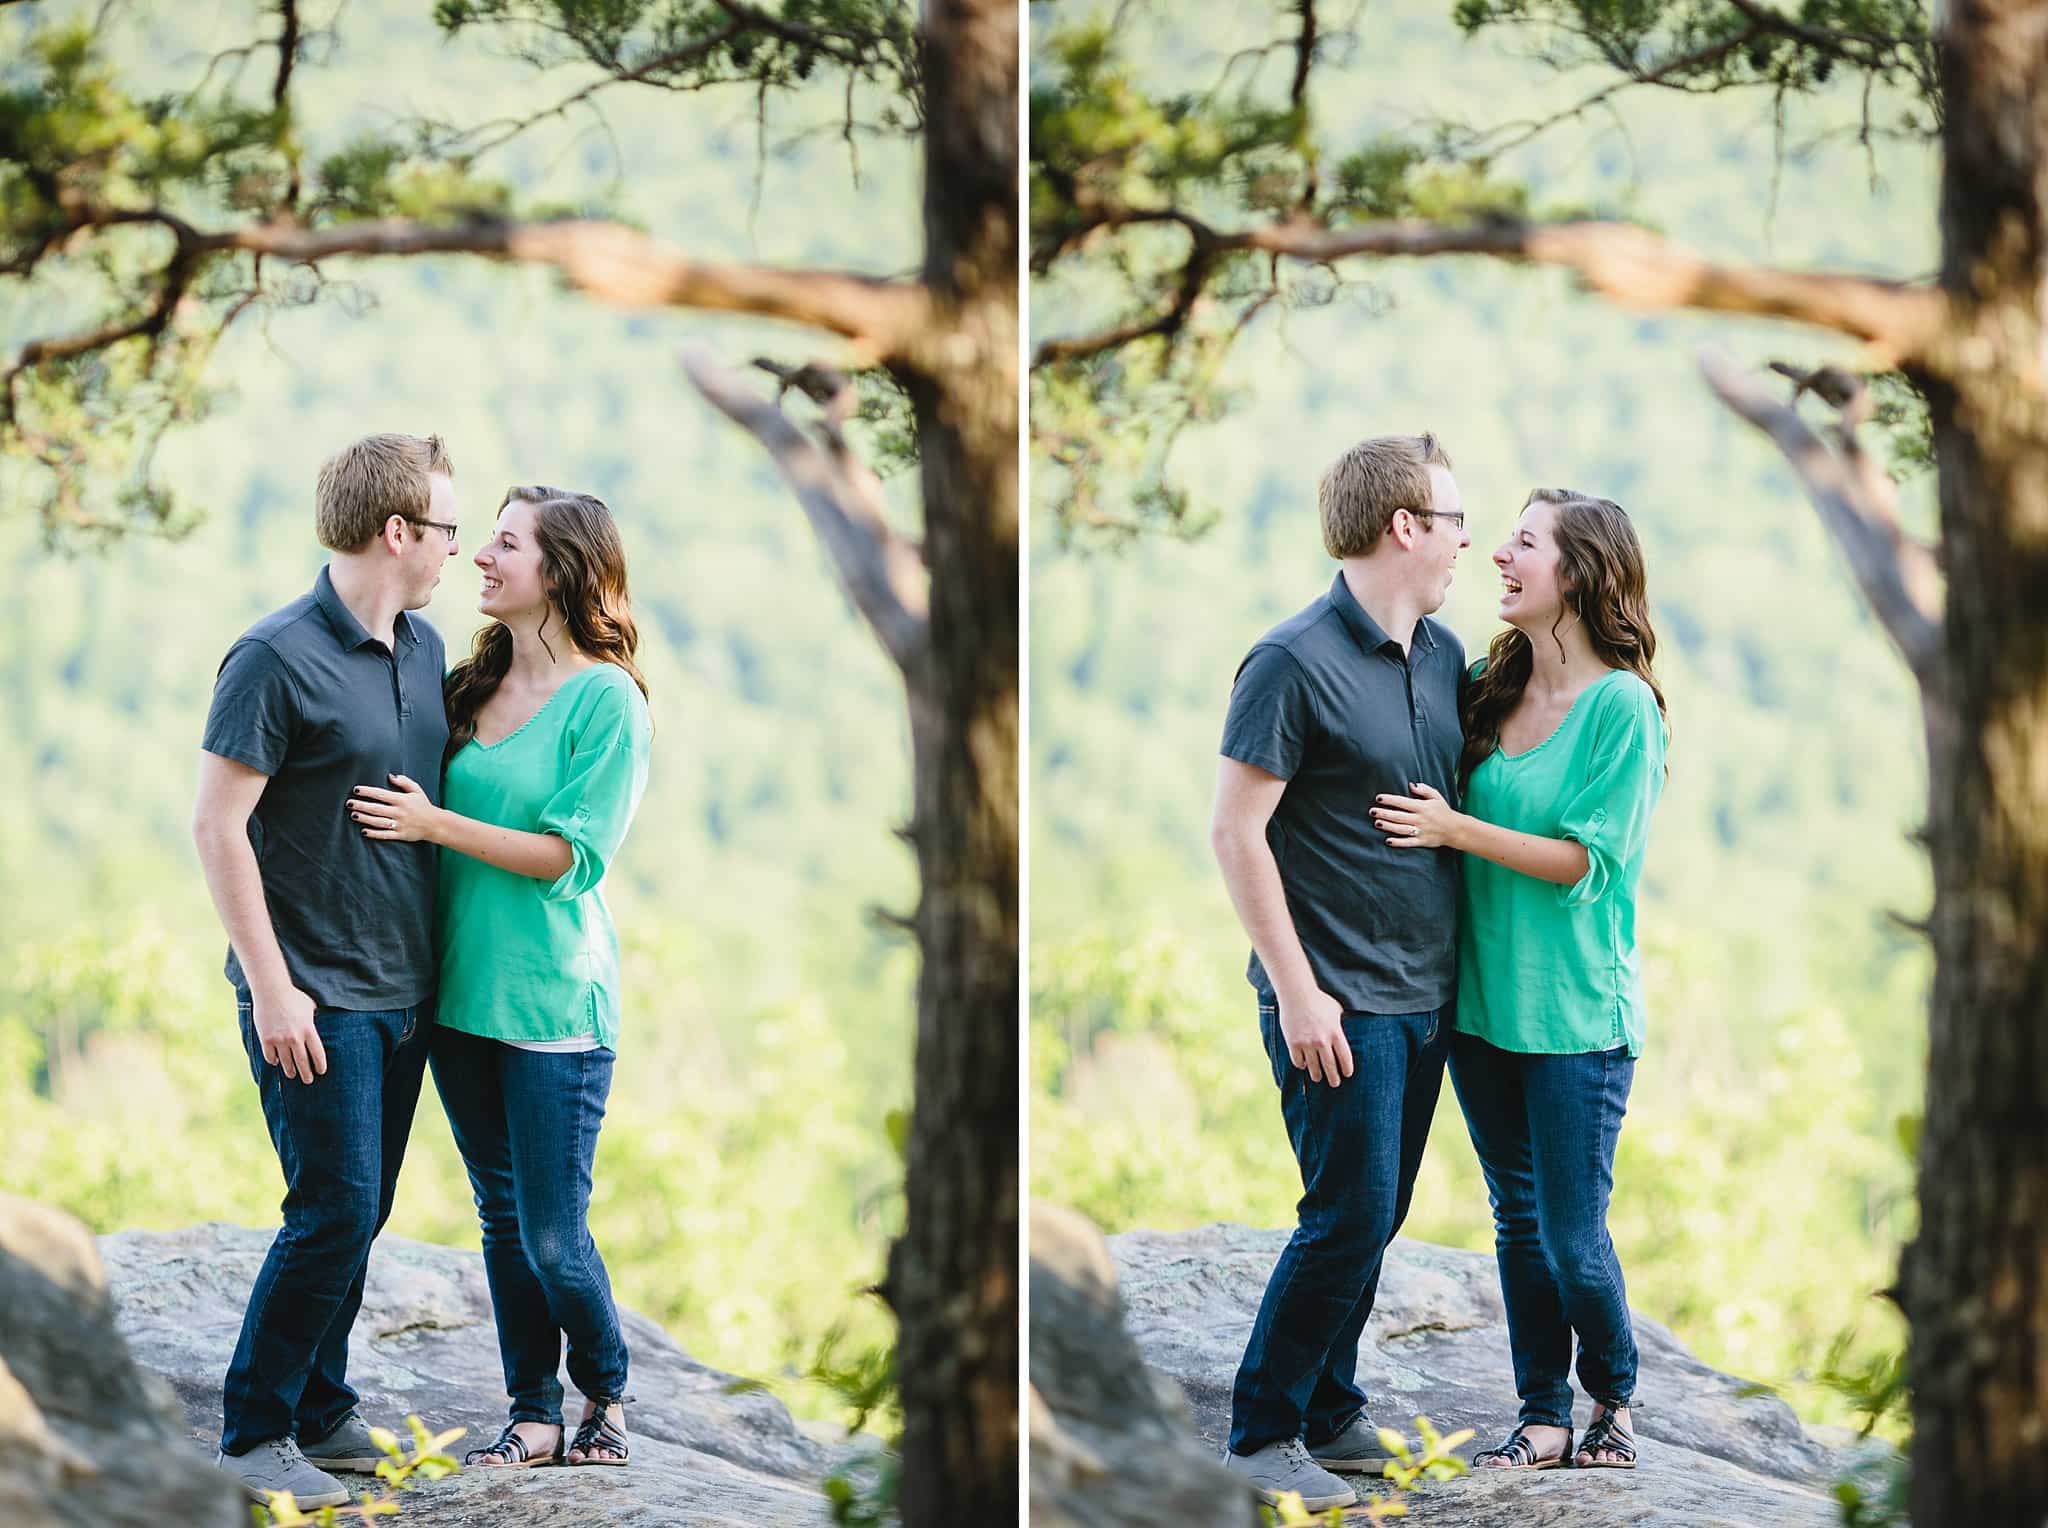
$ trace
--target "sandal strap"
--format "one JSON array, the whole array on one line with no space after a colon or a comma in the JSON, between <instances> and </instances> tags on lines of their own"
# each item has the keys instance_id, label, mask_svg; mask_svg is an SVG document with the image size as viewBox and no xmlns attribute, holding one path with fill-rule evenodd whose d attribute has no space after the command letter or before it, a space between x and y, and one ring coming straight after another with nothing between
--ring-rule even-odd
<instances>
[{"instance_id":1,"label":"sandal strap","mask_svg":"<svg viewBox=\"0 0 2048 1528\"><path fill-rule=\"evenodd\" d=\"M1536 1462L1535 1447L1521 1425L1517 1425L1501 1445L1479 1451L1473 1458L1473 1464L1489 1458L1502 1458L1517 1466L1525 1467Z\"/></svg>"},{"instance_id":2,"label":"sandal strap","mask_svg":"<svg viewBox=\"0 0 2048 1528\"><path fill-rule=\"evenodd\" d=\"M1533 1467L1549 1457L1568 1461L1573 1455L1573 1432L1568 1426L1565 1430L1566 1437L1563 1449L1559 1454L1539 1456L1536 1447L1526 1434L1526 1424L1518 1423L1501 1445L1479 1451L1473 1455L1471 1463L1475 1465L1492 1458L1504 1459L1512 1466L1523 1468Z\"/></svg>"},{"instance_id":3,"label":"sandal strap","mask_svg":"<svg viewBox=\"0 0 2048 1528\"><path fill-rule=\"evenodd\" d=\"M1590 1453L1611 1452L1632 1463L1636 1458L1633 1435L1617 1421L1618 1411L1611 1409L1604 1412L1587 1427L1580 1443L1578 1452Z\"/></svg>"},{"instance_id":4,"label":"sandal strap","mask_svg":"<svg viewBox=\"0 0 2048 1528\"><path fill-rule=\"evenodd\" d=\"M506 1424L493 1444L468 1451L464 1457L464 1464L472 1464L484 1458L495 1458L506 1463L525 1463L531 1456L531 1452L516 1431L516 1422Z\"/></svg>"},{"instance_id":5,"label":"sandal strap","mask_svg":"<svg viewBox=\"0 0 2048 1528\"><path fill-rule=\"evenodd\" d=\"M570 1448L588 1454L595 1445L625 1458L629 1451L629 1438L612 1419L611 1412L614 1407L624 1404L630 1397L613 1397L594 1400L592 1413L579 1425Z\"/></svg>"}]
</instances>

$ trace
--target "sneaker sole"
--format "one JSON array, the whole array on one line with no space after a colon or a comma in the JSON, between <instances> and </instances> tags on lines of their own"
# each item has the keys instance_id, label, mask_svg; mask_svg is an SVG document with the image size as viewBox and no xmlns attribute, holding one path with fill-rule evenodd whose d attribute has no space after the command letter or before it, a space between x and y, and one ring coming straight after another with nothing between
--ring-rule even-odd
<instances>
[{"instance_id":1,"label":"sneaker sole","mask_svg":"<svg viewBox=\"0 0 2048 1528\"><path fill-rule=\"evenodd\" d=\"M1254 1490L1266 1504L1278 1507L1282 1494L1301 1494L1304 1509L1313 1512L1326 1511L1334 1507L1348 1508L1360 1504L1356 1494L1348 1492L1341 1496L1332 1495L1319 1497L1300 1493L1280 1493L1255 1484Z\"/></svg>"},{"instance_id":2,"label":"sneaker sole","mask_svg":"<svg viewBox=\"0 0 2048 1528\"><path fill-rule=\"evenodd\" d=\"M307 1461L322 1470L373 1474L386 1457L380 1453L350 1458L334 1458L305 1454Z\"/></svg>"},{"instance_id":3,"label":"sneaker sole","mask_svg":"<svg viewBox=\"0 0 2048 1528\"><path fill-rule=\"evenodd\" d=\"M1312 1456L1314 1463L1326 1470L1336 1474L1362 1474L1383 1475L1386 1457L1335 1459Z\"/></svg>"},{"instance_id":4,"label":"sneaker sole","mask_svg":"<svg viewBox=\"0 0 2048 1528\"><path fill-rule=\"evenodd\" d=\"M348 1505L354 1500L348 1491L343 1490L304 1497L294 1496L295 1503L303 1511L316 1510L330 1506L339 1507ZM247 1498L257 1505L268 1507L272 1493L238 1478L231 1476Z\"/></svg>"}]
</instances>

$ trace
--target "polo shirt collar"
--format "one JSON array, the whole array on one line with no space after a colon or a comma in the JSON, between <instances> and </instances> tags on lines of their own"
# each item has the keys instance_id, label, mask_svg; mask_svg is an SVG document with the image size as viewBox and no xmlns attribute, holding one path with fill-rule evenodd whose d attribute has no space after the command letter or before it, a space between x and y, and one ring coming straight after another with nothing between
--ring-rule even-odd
<instances>
[{"instance_id":1,"label":"polo shirt collar","mask_svg":"<svg viewBox=\"0 0 2048 1528\"><path fill-rule=\"evenodd\" d=\"M1340 569L1333 583L1328 600L1365 652L1372 653L1391 645L1399 652L1399 644L1387 634L1354 597ZM1426 618L1418 618L1413 638L1426 651L1434 652L1436 645Z\"/></svg>"},{"instance_id":2,"label":"polo shirt collar","mask_svg":"<svg viewBox=\"0 0 2048 1528\"><path fill-rule=\"evenodd\" d=\"M344 649L350 651L377 640L369 634L340 598L332 583L330 565L322 565L313 590L314 597ZM397 617L396 630L410 644L416 646L420 639L409 612L401 611Z\"/></svg>"}]
</instances>

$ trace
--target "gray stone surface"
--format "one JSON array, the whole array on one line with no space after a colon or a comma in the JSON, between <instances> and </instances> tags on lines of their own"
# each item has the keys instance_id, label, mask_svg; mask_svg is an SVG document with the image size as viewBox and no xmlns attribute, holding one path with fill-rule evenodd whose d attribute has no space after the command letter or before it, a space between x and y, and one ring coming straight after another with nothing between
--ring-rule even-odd
<instances>
[{"instance_id":1,"label":"gray stone surface","mask_svg":"<svg viewBox=\"0 0 2048 1528\"><path fill-rule=\"evenodd\" d=\"M838 1450L801 1429L773 1396L694 1361L654 1323L629 1311L622 1313L631 1356L633 1463L626 1469L470 1470L407 1494L401 1522L439 1525L519 1523L541 1528L596 1525L732 1524L758 1528L830 1522L821 1486ZM506 1403L481 1258L476 1254L386 1235L377 1244L351 1350L350 1376L368 1422L402 1431L402 1417L415 1412L436 1429L465 1425L470 1431L454 1452L489 1442L505 1420ZM194 1459L210 1456L218 1440L220 1389L244 1306L272 1232L211 1224L168 1233L122 1232L100 1240L123 1332L140 1363L166 1379L182 1405L185 1448ZM572 1423L581 1404L572 1391L567 1404Z\"/></svg>"},{"instance_id":2,"label":"gray stone surface","mask_svg":"<svg viewBox=\"0 0 2048 1528\"><path fill-rule=\"evenodd\" d=\"M1470 1476L1424 1489L1406 1521L1485 1525L1654 1525L1833 1528L1840 1514L1827 1489L1840 1475L1873 1462L1870 1451L1843 1450L1805 1430L1789 1407L1698 1361L1665 1327L1638 1312L1635 1321L1641 1364L1635 1424L1642 1463L1637 1471L1553 1471L1502 1478ZM1361 1346L1360 1369L1374 1421L1413 1434L1412 1417L1424 1414L1445 1433L1472 1426L1479 1435L1463 1452L1498 1440L1514 1423L1516 1404L1496 1270L1492 1257L1401 1239L1389 1251L1374 1315ZM1148 1365L1180 1386L1205 1447L1219 1447L1228 1427L1230 1386L1268 1276L1287 1233L1214 1225L1180 1233L1132 1232L1109 1239L1128 1329ZM1591 1408L1581 1399L1577 1421L1583 1427Z\"/></svg>"},{"instance_id":3,"label":"gray stone surface","mask_svg":"<svg viewBox=\"0 0 2048 1528\"><path fill-rule=\"evenodd\" d=\"M1109 1252L1094 1225L1071 1211L1034 1204L1030 1225L1030 1363L1031 1521L1034 1528L1107 1528L1126 1523L1170 1524L1184 1528L1253 1528L1258 1521L1250 1489L1220 1468L1214 1448L1201 1445L1177 1388L1145 1365L1123 1324Z\"/></svg>"},{"instance_id":4,"label":"gray stone surface","mask_svg":"<svg viewBox=\"0 0 2048 1528\"><path fill-rule=\"evenodd\" d=\"M194 1528L233 1528L248 1523L237 1492L182 1438L182 1419L170 1390L136 1364L118 1332L101 1261L90 1233L72 1217L26 1200L0 1194L0 1523L10 1528L56 1528L56 1524L111 1528L176 1523Z\"/></svg>"}]
</instances>

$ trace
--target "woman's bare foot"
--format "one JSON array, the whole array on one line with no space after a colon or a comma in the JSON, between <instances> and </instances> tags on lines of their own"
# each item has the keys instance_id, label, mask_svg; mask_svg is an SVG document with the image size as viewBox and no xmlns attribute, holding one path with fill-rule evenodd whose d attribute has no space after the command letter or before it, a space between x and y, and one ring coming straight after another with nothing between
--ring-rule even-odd
<instances>
[{"instance_id":1,"label":"woman's bare foot","mask_svg":"<svg viewBox=\"0 0 2048 1528\"><path fill-rule=\"evenodd\" d=\"M569 1465L599 1464L624 1464L628 1457L628 1447L625 1440L625 1410L622 1400L609 1403L605 1418L607 1426L590 1434L588 1442L581 1446L572 1446L565 1457ZM582 1419L583 1424L589 1424L599 1409L598 1403L586 1399ZM586 1432L586 1426L579 1426L579 1438Z\"/></svg>"},{"instance_id":2,"label":"woman's bare foot","mask_svg":"<svg viewBox=\"0 0 2048 1528\"><path fill-rule=\"evenodd\" d=\"M1634 1463L1633 1451L1611 1446L1596 1446L1590 1449L1583 1446L1575 1453L1573 1461L1575 1467L1612 1466L1630 1465ZM1622 1406L1614 1411L1613 1425L1624 1438L1633 1438L1630 1409ZM1603 1404L1596 1401L1593 1419L1596 1424L1610 1409Z\"/></svg>"},{"instance_id":3,"label":"woman's bare foot","mask_svg":"<svg viewBox=\"0 0 2048 1528\"><path fill-rule=\"evenodd\" d=\"M1474 1469L1490 1469L1518 1467L1529 1468L1546 1460L1560 1460L1570 1439L1570 1432L1566 1428L1541 1424L1525 1424L1516 1428L1535 1452L1531 1464L1518 1464L1516 1459L1501 1451L1485 1450L1474 1460Z\"/></svg>"},{"instance_id":4,"label":"woman's bare foot","mask_svg":"<svg viewBox=\"0 0 2048 1528\"><path fill-rule=\"evenodd\" d=\"M507 1428L507 1434L516 1438L526 1451L526 1460L519 1459L511 1450L502 1447L505 1435L501 1434L500 1444L471 1452L465 1459L465 1464L482 1468L527 1466L529 1461L546 1461L554 1452L566 1432L562 1425L520 1420Z\"/></svg>"}]
</instances>

